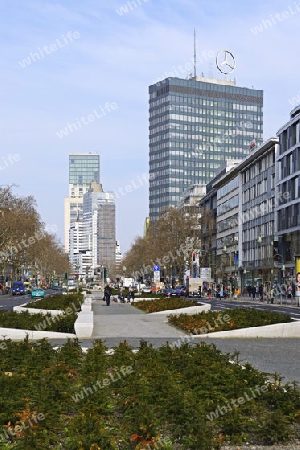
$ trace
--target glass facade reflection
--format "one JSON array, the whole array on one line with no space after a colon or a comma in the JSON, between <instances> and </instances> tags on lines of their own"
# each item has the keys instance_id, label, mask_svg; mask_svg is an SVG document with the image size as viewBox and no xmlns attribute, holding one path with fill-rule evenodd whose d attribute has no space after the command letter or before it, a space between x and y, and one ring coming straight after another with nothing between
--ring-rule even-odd
<instances>
[{"instance_id":1,"label":"glass facade reflection","mask_svg":"<svg viewBox=\"0 0 300 450\"><path fill-rule=\"evenodd\" d=\"M88 190L90 182L94 180L98 183L100 183L100 159L99 154L94 154L73 154L69 155L69 185L71 190L70 195L72 197L82 197L84 193Z\"/></svg>"}]
</instances>

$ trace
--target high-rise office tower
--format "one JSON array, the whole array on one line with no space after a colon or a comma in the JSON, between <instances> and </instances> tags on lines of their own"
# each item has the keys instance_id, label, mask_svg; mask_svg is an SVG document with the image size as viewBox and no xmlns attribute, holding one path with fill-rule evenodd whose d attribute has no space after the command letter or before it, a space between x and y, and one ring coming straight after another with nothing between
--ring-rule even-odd
<instances>
[{"instance_id":1,"label":"high-rise office tower","mask_svg":"<svg viewBox=\"0 0 300 450\"><path fill-rule=\"evenodd\" d=\"M234 81L212 79L201 77L196 77L189 79L168 78L149 87L149 114L149 211L150 221L156 220L166 208L178 205L182 194L192 185L205 185L214 177L215 171L229 159L242 159L248 155L254 147L262 142L263 124L263 91L236 86Z\"/></svg>"},{"instance_id":2,"label":"high-rise office tower","mask_svg":"<svg viewBox=\"0 0 300 450\"><path fill-rule=\"evenodd\" d=\"M64 220L65 242L65 252L69 253L69 232L71 223L75 222L82 219L82 211L83 195L87 192L90 187L90 182L93 180L100 184L100 157L98 153L74 153L69 155L69 197L65 198L64 203Z\"/></svg>"},{"instance_id":3,"label":"high-rise office tower","mask_svg":"<svg viewBox=\"0 0 300 450\"><path fill-rule=\"evenodd\" d=\"M90 189L83 195L83 218L84 240L84 248L91 251L92 259L92 270L102 266L113 271L115 270L116 260L116 245L115 206L115 194L110 192L103 192L102 185L93 181L90 184Z\"/></svg>"}]
</instances>

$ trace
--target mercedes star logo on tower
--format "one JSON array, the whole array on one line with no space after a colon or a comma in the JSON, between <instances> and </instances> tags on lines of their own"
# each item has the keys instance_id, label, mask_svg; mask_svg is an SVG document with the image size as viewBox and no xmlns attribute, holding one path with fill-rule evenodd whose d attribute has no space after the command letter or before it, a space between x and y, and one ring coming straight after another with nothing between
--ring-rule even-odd
<instances>
[{"instance_id":1,"label":"mercedes star logo on tower","mask_svg":"<svg viewBox=\"0 0 300 450\"><path fill-rule=\"evenodd\" d=\"M229 74L230 73L234 70L236 66L236 62L235 59L233 55L230 51L226 50L222 50L217 54L216 59L216 63L217 67L221 73L225 74Z\"/></svg>"}]
</instances>

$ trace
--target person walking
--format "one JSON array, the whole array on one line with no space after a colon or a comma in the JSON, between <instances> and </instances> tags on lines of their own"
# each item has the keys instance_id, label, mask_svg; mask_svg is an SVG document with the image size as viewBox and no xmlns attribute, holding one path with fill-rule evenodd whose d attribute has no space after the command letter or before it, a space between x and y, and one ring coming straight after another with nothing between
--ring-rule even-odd
<instances>
[{"instance_id":1,"label":"person walking","mask_svg":"<svg viewBox=\"0 0 300 450\"><path fill-rule=\"evenodd\" d=\"M112 292L111 288L109 283L108 283L105 288L104 292L104 296L106 303L107 306L110 306L110 299Z\"/></svg>"}]
</instances>

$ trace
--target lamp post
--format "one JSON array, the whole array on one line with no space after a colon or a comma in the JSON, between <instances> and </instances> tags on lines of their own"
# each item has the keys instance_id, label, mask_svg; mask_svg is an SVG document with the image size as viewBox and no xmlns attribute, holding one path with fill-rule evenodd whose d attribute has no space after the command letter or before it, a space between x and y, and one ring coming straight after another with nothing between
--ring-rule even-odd
<instances>
[{"instance_id":1,"label":"lamp post","mask_svg":"<svg viewBox=\"0 0 300 450\"><path fill-rule=\"evenodd\" d=\"M231 263L232 265L231 258L231 250L227 251L227 248L225 244L223 247L223 250L224 254L228 254L229 258L229 281L230 283L231 267ZM231 287L230 285L229 293L229 297L231 297ZM226 283L228 283L228 277L226 274Z\"/></svg>"},{"instance_id":2,"label":"lamp post","mask_svg":"<svg viewBox=\"0 0 300 450\"><path fill-rule=\"evenodd\" d=\"M124 285L124 281L126 270L126 266L124 266L122 267L123 273L123 287Z\"/></svg>"}]
</instances>

